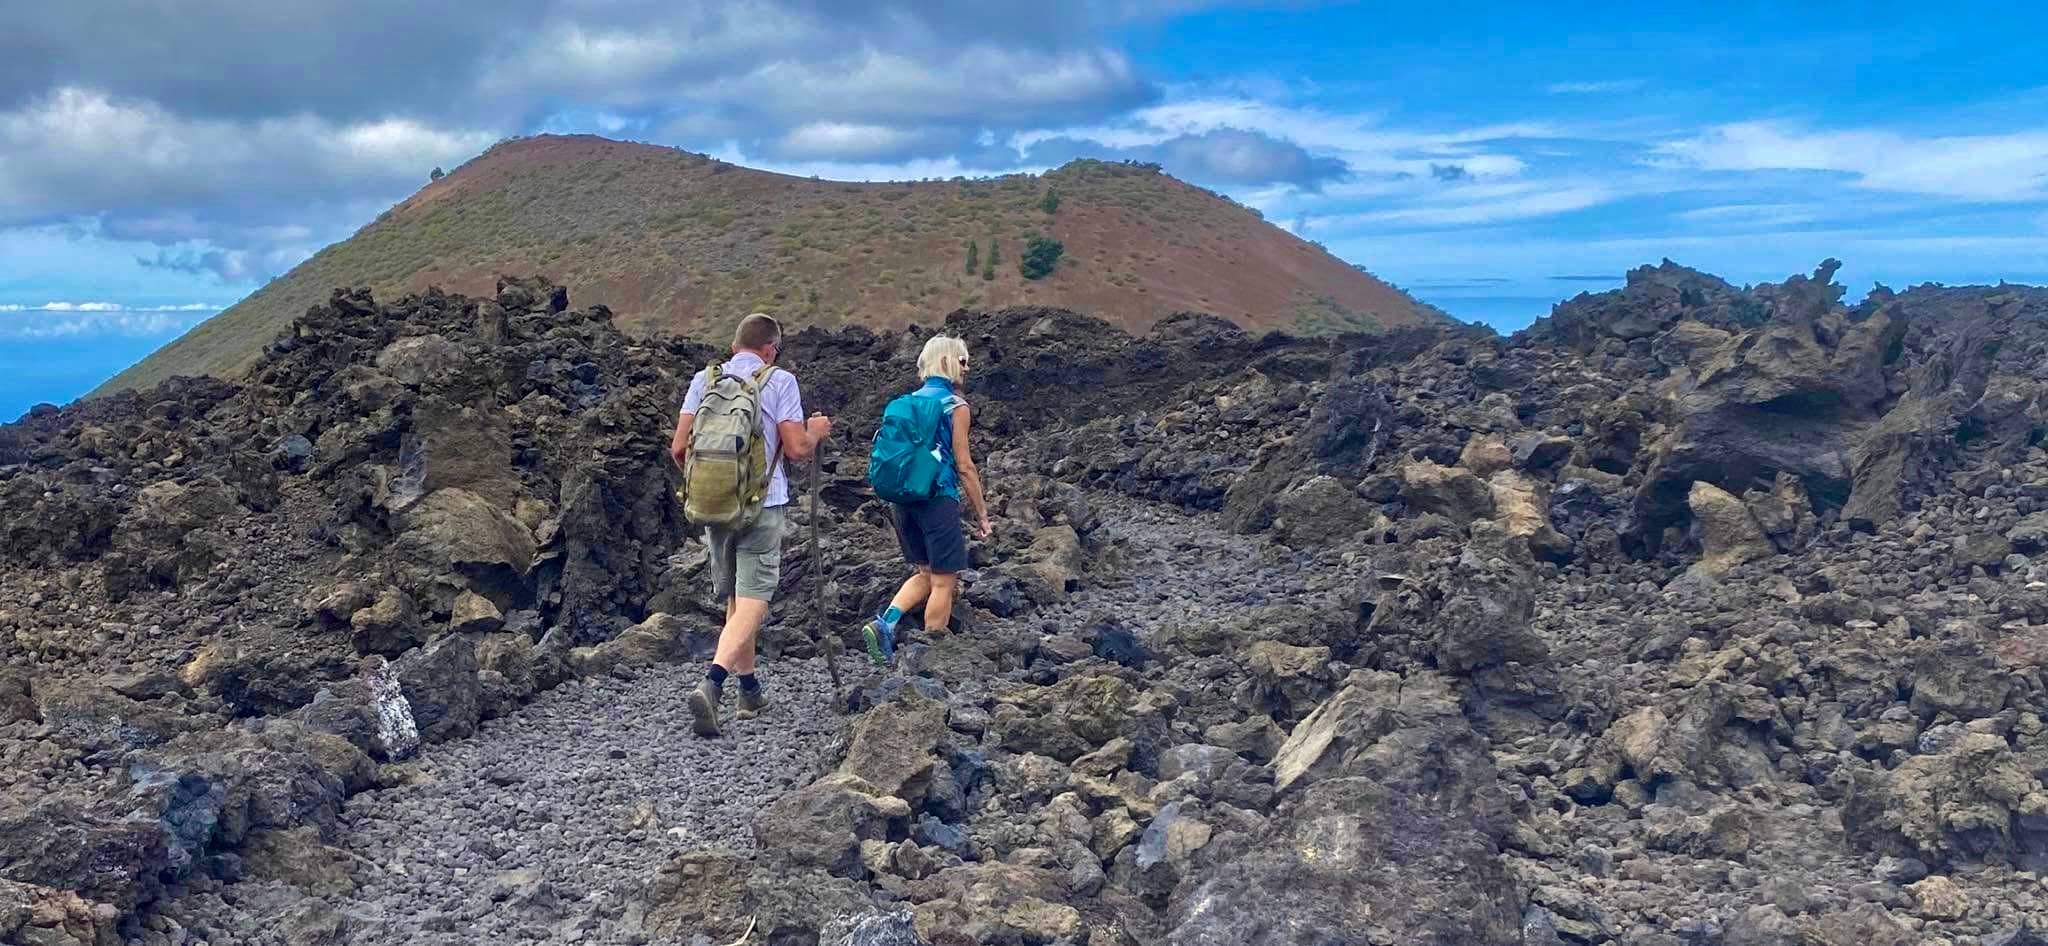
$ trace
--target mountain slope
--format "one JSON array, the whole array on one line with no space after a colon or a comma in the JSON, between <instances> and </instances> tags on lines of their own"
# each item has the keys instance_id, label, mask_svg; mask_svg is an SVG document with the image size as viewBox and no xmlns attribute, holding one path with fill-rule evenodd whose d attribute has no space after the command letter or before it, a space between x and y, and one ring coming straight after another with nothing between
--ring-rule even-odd
<instances>
[{"instance_id":1,"label":"mountain slope","mask_svg":"<svg viewBox=\"0 0 2048 946\"><path fill-rule=\"evenodd\" d=\"M148 385L177 374L238 374L274 334L338 285L370 285L384 295L433 287L488 296L498 274L539 272L579 288L575 304L603 303L629 332L716 336L748 310L770 310L797 324L891 327L934 322L951 309L1033 303L1071 307L1136 330L1178 310L1220 314L1250 328L1304 331L1369 330L1443 319L1404 293L1265 221L1256 212L1144 166L1080 160L1038 177L868 184L822 181L748 169L681 150L584 136L543 136L503 142L102 386L101 391ZM1025 280L1017 269L1028 234L1052 235L1066 246L1058 268L1043 280ZM968 241L977 242L977 269L967 270ZM999 259L987 267L992 239Z\"/></svg>"}]
</instances>

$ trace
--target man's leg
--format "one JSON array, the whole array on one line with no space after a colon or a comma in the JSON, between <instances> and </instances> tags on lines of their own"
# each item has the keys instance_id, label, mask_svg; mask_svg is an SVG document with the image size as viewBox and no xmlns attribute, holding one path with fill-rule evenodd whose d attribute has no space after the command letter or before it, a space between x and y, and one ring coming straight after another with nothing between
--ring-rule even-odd
<instances>
[{"instance_id":1,"label":"man's leg","mask_svg":"<svg viewBox=\"0 0 2048 946\"><path fill-rule=\"evenodd\" d=\"M728 610L728 617L721 633L713 662L725 668L730 674L744 678L754 674L756 667L756 647L759 631L770 611L770 601L738 596Z\"/></svg>"}]
</instances>

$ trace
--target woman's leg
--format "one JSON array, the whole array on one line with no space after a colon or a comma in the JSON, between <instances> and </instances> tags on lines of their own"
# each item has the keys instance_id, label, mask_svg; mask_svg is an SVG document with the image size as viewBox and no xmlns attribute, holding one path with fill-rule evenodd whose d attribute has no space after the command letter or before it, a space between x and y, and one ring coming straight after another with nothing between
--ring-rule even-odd
<instances>
[{"instance_id":1,"label":"woman's leg","mask_svg":"<svg viewBox=\"0 0 2048 946\"><path fill-rule=\"evenodd\" d=\"M916 572L905 581L890 602L890 606L902 613L908 613L927 598L932 590L931 576L927 566L917 564Z\"/></svg>"},{"instance_id":2,"label":"woman's leg","mask_svg":"<svg viewBox=\"0 0 2048 946\"><path fill-rule=\"evenodd\" d=\"M934 637L947 632L950 621L958 577L956 573L939 574L929 573L929 593L924 614L924 621L927 634Z\"/></svg>"}]
</instances>

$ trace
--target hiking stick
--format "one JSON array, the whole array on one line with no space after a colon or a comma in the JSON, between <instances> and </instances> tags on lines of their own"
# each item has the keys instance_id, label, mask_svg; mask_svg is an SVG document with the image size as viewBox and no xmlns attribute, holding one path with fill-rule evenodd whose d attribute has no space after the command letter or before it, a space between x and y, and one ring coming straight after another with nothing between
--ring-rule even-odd
<instances>
[{"instance_id":1,"label":"hiking stick","mask_svg":"<svg viewBox=\"0 0 2048 946\"><path fill-rule=\"evenodd\" d=\"M820 514L820 499L823 457L823 450L821 446L813 456L809 476L810 531L809 541L812 576L812 590L815 612L814 641L825 653L834 695L834 711L844 713L844 695L837 660L839 654L843 647L838 637L830 632L824 595L825 587L825 567L820 550L821 519Z\"/></svg>"}]
</instances>

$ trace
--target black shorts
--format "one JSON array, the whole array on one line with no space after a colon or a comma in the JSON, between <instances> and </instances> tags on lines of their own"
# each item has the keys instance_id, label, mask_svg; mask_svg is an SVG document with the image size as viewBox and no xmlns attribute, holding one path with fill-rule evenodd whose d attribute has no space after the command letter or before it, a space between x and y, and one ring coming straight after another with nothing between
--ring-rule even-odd
<instances>
[{"instance_id":1,"label":"black shorts","mask_svg":"<svg viewBox=\"0 0 2048 946\"><path fill-rule=\"evenodd\" d=\"M937 574L954 574L966 569L969 564L966 538L960 516L960 503L958 499L942 497L912 504L894 504L893 509L899 543L906 558L914 564L927 566Z\"/></svg>"}]
</instances>

